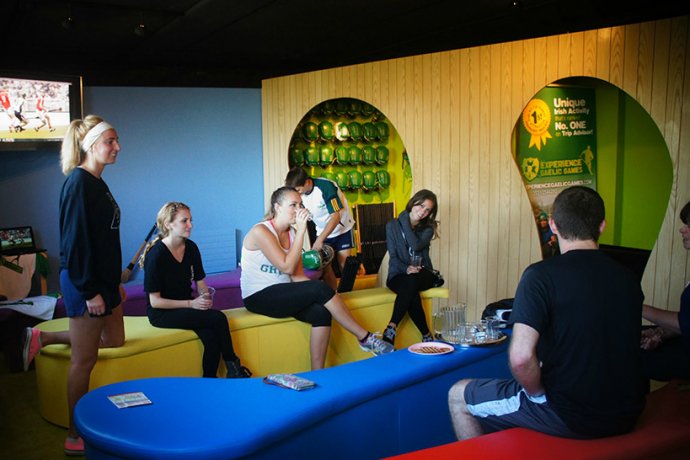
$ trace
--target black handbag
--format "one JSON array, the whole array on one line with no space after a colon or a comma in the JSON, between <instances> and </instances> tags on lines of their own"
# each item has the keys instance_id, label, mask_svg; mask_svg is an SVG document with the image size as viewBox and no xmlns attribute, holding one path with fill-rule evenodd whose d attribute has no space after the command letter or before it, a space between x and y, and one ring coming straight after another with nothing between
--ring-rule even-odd
<instances>
[{"instance_id":1,"label":"black handbag","mask_svg":"<svg viewBox=\"0 0 690 460\"><path fill-rule=\"evenodd\" d=\"M434 278L433 283L433 287L439 287L443 286L445 281L443 277L440 272L440 271L426 267L422 267L422 269L426 270L432 274Z\"/></svg>"}]
</instances>

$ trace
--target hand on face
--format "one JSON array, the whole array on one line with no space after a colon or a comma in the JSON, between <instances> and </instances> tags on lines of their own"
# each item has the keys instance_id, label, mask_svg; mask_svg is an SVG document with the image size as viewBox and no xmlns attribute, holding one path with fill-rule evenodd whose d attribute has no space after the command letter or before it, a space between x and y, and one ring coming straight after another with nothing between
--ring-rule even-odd
<instances>
[{"instance_id":1,"label":"hand on face","mask_svg":"<svg viewBox=\"0 0 690 460\"><path fill-rule=\"evenodd\" d=\"M310 217L310 214L308 210L304 208L299 208L296 213L295 222L295 226L297 230L307 229L306 228L307 223Z\"/></svg>"}]
</instances>

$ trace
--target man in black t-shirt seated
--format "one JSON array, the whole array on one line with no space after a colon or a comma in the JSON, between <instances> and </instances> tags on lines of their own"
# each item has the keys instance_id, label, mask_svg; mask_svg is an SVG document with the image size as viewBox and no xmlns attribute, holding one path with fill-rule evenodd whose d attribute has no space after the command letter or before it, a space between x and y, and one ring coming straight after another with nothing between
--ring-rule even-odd
<instances>
[{"instance_id":1,"label":"man in black t-shirt seated","mask_svg":"<svg viewBox=\"0 0 690 460\"><path fill-rule=\"evenodd\" d=\"M486 433L514 427L523 427L558 436L580 439L617 435L632 430L644 405L644 392L639 379L640 318L643 300L640 284L633 273L599 250L597 241L605 226L603 201L596 191L583 187L571 187L561 192L555 200L549 224L558 239L561 255L533 264L526 269L518 285L510 321L514 324L509 351L509 361L513 379L485 379L463 380L455 384L449 392L449 405L456 435L460 439L467 439Z\"/></svg>"}]
</instances>

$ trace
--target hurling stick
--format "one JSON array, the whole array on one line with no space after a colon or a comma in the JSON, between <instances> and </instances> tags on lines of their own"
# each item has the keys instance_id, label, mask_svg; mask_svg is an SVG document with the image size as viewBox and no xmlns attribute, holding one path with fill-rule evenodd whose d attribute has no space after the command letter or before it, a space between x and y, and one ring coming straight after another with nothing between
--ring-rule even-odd
<instances>
[{"instance_id":1,"label":"hurling stick","mask_svg":"<svg viewBox=\"0 0 690 460\"><path fill-rule=\"evenodd\" d=\"M132 271L134 268L142 252L146 246L148 242L156 230L157 226L154 224L145 239L136 252L130 263L128 265L123 271L121 275L121 282L125 283L128 281Z\"/></svg>"}]
</instances>

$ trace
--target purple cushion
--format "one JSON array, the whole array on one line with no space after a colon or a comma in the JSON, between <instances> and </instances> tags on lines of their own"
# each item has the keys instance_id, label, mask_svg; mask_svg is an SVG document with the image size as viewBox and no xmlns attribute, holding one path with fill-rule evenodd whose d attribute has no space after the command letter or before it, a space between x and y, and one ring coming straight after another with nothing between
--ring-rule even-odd
<instances>
[{"instance_id":1,"label":"purple cushion","mask_svg":"<svg viewBox=\"0 0 690 460\"><path fill-rule=\"evenodd\" d=\"M233 271L209 275L206 278L206 284L217 289L214 300L214 308L220 310L242 307L243 305L240 287L240 275L241 271L239 268ZM127 293L127 300L123 303L124 314L127 316L146 316L147 300L147 296L144 291L143 284L126 284L125 289ZM65 317L66 313L64 303L61 297L56 304L53 318Z\"/></svg>"}]
</instances>

